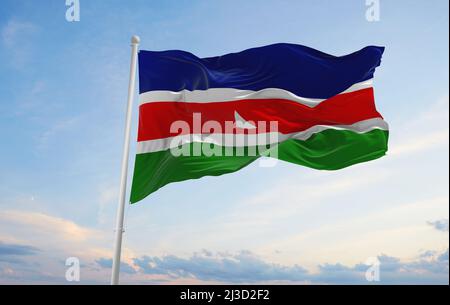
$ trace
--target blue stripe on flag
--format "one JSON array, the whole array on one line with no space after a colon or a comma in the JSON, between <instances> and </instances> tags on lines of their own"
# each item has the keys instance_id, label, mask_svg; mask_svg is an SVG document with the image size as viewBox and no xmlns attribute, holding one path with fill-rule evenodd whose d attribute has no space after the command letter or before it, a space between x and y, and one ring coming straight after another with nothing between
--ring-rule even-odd
<instances>
[{"instance_id":1,"label":"blue stripe on flag","mask_svg":"<svg viewBox=\"0 0 450 305\"><path fill-rule=\"evenodd\" d=\"M211 88L231 88L256 91L268 88L281 88L302 97L327 99L344 91L352 85L372 78L376 67L380 65L384 47L369 46L349 55L338 57L327 54L308 47L292 44L280 43L216 57L204 58L199 58L188 52L176 50L159 52L151 51L140 51L139 58L140 93L156 90L178 91L185 90L205 90Z\"/></svg>"}]
</instances>

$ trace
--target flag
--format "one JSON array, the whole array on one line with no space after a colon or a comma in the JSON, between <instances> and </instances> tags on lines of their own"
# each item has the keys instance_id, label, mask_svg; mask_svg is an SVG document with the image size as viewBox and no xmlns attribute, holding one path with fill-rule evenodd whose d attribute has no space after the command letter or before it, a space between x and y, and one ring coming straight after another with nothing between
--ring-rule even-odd
<instances>
[{"instance_id":1,"label":"flag","mask_svg":"<svg viewBox=\"0 0 450 305\"><path fill-rule=\"evenodd\" d=\"M384 47L369 46L349 55L337 57L304 46L281 43L216 57L200 58L190 53L178 50L157 52L151 51L139 51L139 77L140 97L137 147L130 202L135 203L169 183L208 176L216 176L237 171L248 165L262 156L266 156L320 170L335 170L381 157L387 152L388 126L375 107L373 86L373 77L376 67L380 65Z\"/></svg>"}]
</instances>

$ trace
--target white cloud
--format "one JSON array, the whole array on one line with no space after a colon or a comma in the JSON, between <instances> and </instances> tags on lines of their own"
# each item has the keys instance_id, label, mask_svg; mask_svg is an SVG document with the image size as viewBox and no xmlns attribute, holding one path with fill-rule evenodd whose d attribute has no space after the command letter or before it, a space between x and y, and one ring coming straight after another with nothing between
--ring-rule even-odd
<instances>
[{"instance_id":1,"label":"white cloud","mask_svg":"<svg viewBox=\"0 0 450 305\"><path fill-rule=\"evenodd\" d=\"M102 257L111 257L112 239L112 231L110 236L99 230L81 225L71 220L38 212L32 212L20 210L7 210L0 212L0 245L4 243L0 250L4 252L9 250L12 254L4 257L3 262L0 266L0 283L64 283L65 266L64 262L69 257L76 257L80 259L82 265L83 279L86 283L99 281L106 284L109 276L107 272L99 272L90 266L95 265L95 260ZM29 249L34 251L25 257L12 255L16 253L22 253ZM132 252L125 248L123 252L125 261L129 261L128 256Z\"/></svg>"},{"instance_id":2,"label":"white cloud","mask_svg":"<svg viewBox=\"0 0 450 305\"><path fill-rule=\"evenodd\" d=\"M1 30L1 34L2 44L6 47L9 52L10 59L9 61L14 67L18 68L22 68L28 62L32 55L33 38L39 31L39 27L36 25L30 22L11 19Z\"/></svg>"},{"instance_id":3,"label":"white cloud","mask_svg":"<svg viewBox=\"0 0 450 305\"><path fill-rule=\"evenodd\" d=\"M117 202L118 197L118 192L117 194L118 186L116 185L108 185L106 186L101 186L99 192L99 200L98 198L99 206L98 215L97 220L100 225L111 222L114 216L111 213L112 204Z\"/></svg>"},{"instance_id":4,"label":"white cloud","mask_svg":"<svg viewBox=\"0 0 450 305\"><path fill-rule=\"evenodd\" d=\"M104 232L90 227L82 226L71 220L46 214L41 212L31 212L20 210L8 210L0 212L0 237L4 242L26 244L45 250L48 259L52 257L59 257L60 260L70 256L78 256L90 260L97 258L111 255L112 240L113 236L112 232Z\"/></svg>"},{"instance_id":5,"label":"white cloud","mask_svg":"<svg viewBox=\"0 0 450 305\"><path fill-rule=\"evenodd\" d=\"M411 154L434 150L440 147L445 147L448 151L449 139L449 96L445 96L429 106L427 110L419 114L411 120L403 123L399 126L398 130L392 130L391 132L392 136L390 148L388 155L390 157L404 156L406 157Z\"/></svg>"},{"instance_id":6,"label":"white cloud","mask_svg":"<svg viewBox=\"0 0 450 305\"><path fill-rule=\"evenodd\" d=\"M425 134L426 133L416 135L414 138L403 141L398 145L394 146L388 153L389 156L406 155L431 150L442 145L448 146L449 140L449 130L440 130L433 132Z\"/></svg>"},{"instance_id":7,"label":"white cloud","mask_svg":"<svg viewBox=\"0 0 450 305\"><path fill-rule=\"evenodd\" d=\"M132 265L123 265L125 273L132 274L127 280L133 279L138 280L140 275L145 274L150 276L153 281L162 283L179 283L182 278L189 284L201 281L212 283L242 283L253 284L257 283L282 284L306 284L310 283L319 284L369 284L365 278L365 272L370 267L360 262L352 266L339 263L328 263L319 265L316 272L311 272L300 265L285 265L269 262L249 251L240 251L236 253L220 252L216 253L204 250L187 257L168 255L159 257L143 256L134 258ZM380 264L381 284L448 284L448 249L442 251L428 251L426 255L419 256L410 261L404 261L398 258L385 255L377 255ZM110 269L110 261L106 259L101 259L97 261L102 268ZM147 280L141 278L141 283Z\"/></svg>"},{"instance_id":8,"label":"white cloud","mask_svg":"<svg viewBox=\"0 0 450 305\"><path fill-rule=\"evenodd\" d=\"M10 20L3 28L1 32L2 40L5 45L10 48L17 47L22 39L28 35L34 33L38 30L37 26L29 22L23 22L15 20Z\"/></svg>"},{"instance_id":9,"label":"white cloud","mask_svg":"<svg viewBox=\"0 0 450 305\"><path fill-rule=\"evenodd\" d=\"M436 229L436 230L444 232L449 232L449 219L443 219L439 220L426 222L430 225Z\"/></svg>"},{"instance_id":10,"label":"white cloud","mask_svg":"<svg viewBox=\"0 0 450 305\"><path fill-rule=\"evenodd\" d=\"M30 228L30 231L35 233L31 235L44 235L48 237L52 237L54 241L59 238L68 242L82 242L88 240L88 239L99 238L100 235L98 231L80 226L72 221L57 217L47 215L43 213L22 211L9 210L9 211L0 211L0 219L5 227L5 223L12 223L24 227Z\"/></svg>"},{"instance_id":11,"label":"white cloud","mask_svg":"<svg viewBox=\"0 0 450 305\"><path fill-rule=\"evenodd\" d=\"M82 116L75 116L73 117L59 120L59 121L54 123L46 130L39 135L36 140L37 142L37 149L42 150L46 150L48 147L52 139L62 132L74 130L72 129L79 124L82 119Z\"/></svg>"},{"instance_id":12,"label":"white cloud","mask_svg":"<svg viewBox=\"0 0 450 305\"><path fill-rule=\"evenodd\" d=\"M276 241L272 241L258 249L258 253L263 253L268 257L292 263L296 257L301 257L310 266L316 263L337 261L347 264L351 264L368 257L374 256L381 252L390 253L404 259L410 257L419 250L439 247L444 248L448 247L448 240L429 228L424 220L438 216L448 214L448 196L444 196L415 202L406 202L382 208L377 211L362 216L338 220L328 224L319 223L319 225L296 234L288 235ZM283 255L271 255L275 249L283 249Z\"/></svg>"}]
</instances>

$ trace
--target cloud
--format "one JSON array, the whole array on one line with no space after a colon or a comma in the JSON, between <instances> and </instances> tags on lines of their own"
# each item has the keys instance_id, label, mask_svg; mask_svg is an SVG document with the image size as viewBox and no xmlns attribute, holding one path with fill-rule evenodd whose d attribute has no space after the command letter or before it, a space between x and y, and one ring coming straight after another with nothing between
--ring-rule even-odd
<instances>
[{"instance_id":1,"label":"cloud","mask_svg":"<svg viewBox=\"0 0 450 305\"><path fill-rule=\"evenodd\" d=\"M10 20L3 28L1 32L2 42L8 47L16 47L20 42L23 37L36 32L38 28L33 24L29 22L25 22L14 20Z\"/></svg>"},{"instance_id":2,"label":"cloud","mask_svg":"<svg viewBox=\"0 0 450 305\"><path fill-rule=\"evenodd\" d=\"M62 119L56 122L40 135L37 139L37 149L42 150L46 150L50 146L55 144L51 140L55 138L59 133L63 133L74 129L74 127L79 125L82 118L81 116L75 116L70 118Z\"/></svg>"},{"instance_id":3,"label":"cloud","mask_svg":"<svg viewBox=\"0 0 450 305\"><path fill-rule=\"evenodd\" d=\"M21 264L25 264L21 258L22 257L27 256L31 256L36 254L41 251L37 248L32 246L26 245L6 243L0 241L0 263Z\"/></svg>"},{"instance_id":4,"label":"cloud","mask_svg":"<svg viewBox=\"0 0 450 305\"><path fill-rule=\"evenodd\" d=\"M370 265L360 263L350 267L340 263L319 265L317 272L311 272L298 265L287 266L268 262L249 251L242 251L235 254L225 253L213 253L205 250L186 258L170 255L159 257L142 256L134 259L135 268L127 266L132 273L156 276L166 276L172 281L178 281L182 279L188 279L192 281L200 281L224 283L303 283L326 284L369 284L364 276ZM431 251L427 254L409 262L404 262L398 258L380 254L377 258L380 264L380 274L381 280L378 284L448 284L448 249L443 252ZM98 264L105 268L111 268L111 259L98 259Z\"/></svg>"},{"instance_id":5,"label":"cloud","mask_svg":"<svg viewBox=\"0 0 450 305\"><path fill-rule=\"evenodd\" d=\"M100 258L95 261L101 268L110 269L112 268L112 259L104 258ZM122 262L121 265L120 272L130 274L134 274L137 272L136 271L131 265L124 262Z\"/></svg>"},{"instance_id":6,"label":"cloud","mask_svg":"<svg viewBox=\"0 0 450 305\"><path fill-rule=\"evenodd\" d=\"M426 222L430 225L433 226L436 230L444 232L449 232L449 219L443 219L439 220Z\"/></svg>"},{"instance_id":7,"label":"cloud","mask_svg":"<svg viewBox=\"0 0 450 305\"><path fill-rule=\"evenodd\" d=\"M134 263L146 274L156 275L157 274L170 276L174 278L185 277L192 277L201 280L229 282L240 283L264 281L302 281L308 271L299 266L293 266L289 267L265 262L260 258L248 251L242 251L236 254L220 253L214 254L207 251L203 251L188 258L182 258L172 255L161 257L154 257L144 256L140 258L135 258Z\"/></svg>"},{"instance_id":8,"label":"cloud","mask_svg":"<svg viewBox=\"0 0 450 305\"><path fill-rule=\"evenodd\" d=\"M406 157L412 154L435 150L440 147L448 147L449 141L449 129L448 125L449 117L449 96L445 95L429 106L427 110L420 113L417 116L414 120L407 121L400 125L399 128L391 133L393 136L388 154L390 157L395 156L404 156Z\"/></svg>"},{"instance_id":9,"label":"cloud","mask_svg":"<svg viewBox=\"0 0 450 305\"><path fill-rule=\"evenodd\" d=\"M66 269L65 262L68 257L77 257L80 261L82 268L82 283L87 284L107 284L111 272L98 267L96 260L102 257L111 257L112 233L110 237L102 231L79 224L71 220L43 213L20 210L5 210L0 212L0 283L13 283L28 284L37 283L41 284L45 283L62 284L66 283L65 276ZM129 262L129 248L123 248L123 262ZM124 272L130 272L126 268Z\"/></svg>"},{"instance_id":10,"label":"cloud","mask_svg":"<svg viewBox=\"0 0 450 305\"><path fill-rule=\"evenodd\" d=\"M15 224L33 228L35 234L39 233L42 235L50 235L54 238L60 237L66 241L80 242L98 236L99 233L94 230L82 227L72 221L62 218L51 216L43 213L9 210L11 211L4 211L0 212L0 219L3 222L11 222Z\"/></svg>"},{"instance_id":11,"label":"cloud","mask_svg":"<svg viewBox=\"0 0 450 305\"><path fill-rule=\"evenodd\" d=\"M15 255L21 256L28 255L32 255L39 251L40 250L36 248L31 246L26 245L8 244L4 243L0 241L0 257L5 256L10 256L12 255L17 256Z\"/></svg>"},{"instance_id":12,"label":"cloud","mask_svg":"<svg viewBox=\"0 0 450 305\"><path fill-rule=\"evenodd\" d=\"M36 34L39 30L39 27L32 23L28 22L11 19L1 30L1 37L2 43L10 53L10 63L17 68L21 68L27 63L30 58L32 51L32 41Z\"/></svg>"},{"instance_id":13,"label":"cloud","mask_svg":"<svg viewBox=\"0 0 450 305\"><path fill-rule=\"evenodd\" d=\"M434 149L438 146L448 144L449 134L449 130L438 130L430 133L418 135L411 139L400 143L399 145L395 146L390 150L389 155L393 156L417 153Z\"/></svg>"},{"instance_id":14,"label":"cloud","mask_svg":"<svg viewBox=\"0 0 450 305\"><path fill-rule=\"evenodd\" d=\"M448 249L438 255L426 258L421 257L417 260L409 262L403 262L398 258L380 254L377 258L380 265L380 280L379 284L448 284L448 274L449 270L448 263ZM333 284L365 284L369 283L365 279L365 274L368 268L367 264L357 264L351 267L344 266L341 264L327 264L319 266L319 272L312 277L313 282Z\"/></svg>"},{"instance_id":15,"label":"cloud","mask_svg":"<svg viewBox=\"0 0 450 305\"><path fill-rule=\"evenodd\" d=\"M104 185L100 186L99 192L99 196L98 200L99 206L97 220L98 223L102 225L113 219L113 215L111 215L111 206L109 205L116 203L117 197L118 197L117 192L117 186L113 184L108 185Z\"/></svg>"},{"instance_id":16,"label":"cloud","mask_svg":"<svg viewBox=\"0 0 450 305\"><path fill-rule=\"evenodd\" d=\"M333 173L325 172L315 173L309 176L292 175L276 184L257 193L244 198L236 208L232 212L225 216L222 222L227 230L227 236L232 230L242 237L242 231L251 232L247 229L251 227L260 226L268 227L277 225L282 221L296 217L300 217L310 209L315 208L324 203L329 202L335 198L367 189L371 187L375 184L388 178L390 174L388 170L381 170L373 171L363 179L360 178L360 172L351 173L347 172ZM212 237L216 240L216 235Z\"/></svg>"}]
</instances>

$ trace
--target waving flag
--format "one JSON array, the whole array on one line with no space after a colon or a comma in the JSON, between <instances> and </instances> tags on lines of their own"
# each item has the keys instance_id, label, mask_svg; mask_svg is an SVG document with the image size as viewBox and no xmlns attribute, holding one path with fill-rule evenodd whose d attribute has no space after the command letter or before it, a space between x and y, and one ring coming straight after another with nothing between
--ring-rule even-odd
<instances>
[{"instance_id":1,"label":"waving flag","mask_svg":"<svg viewBox=\"0 0 450 305\"><path fill-rule=\"evenodd\" d=\"M207 176L216 176L239 170L262 156L268 156L289 162L321 170L335 170L381 157L387 152L388 126L376 109L372 84L375 68L379 66L384 48L371 46L346 56L335 57L304 46L289 44L276 44L217 57L201 58L185 51L165 51L161 52L141 51L139 55L140 107L137 150L130 202L135 203L168 183Z\"/></svg>"}]
</instances>

